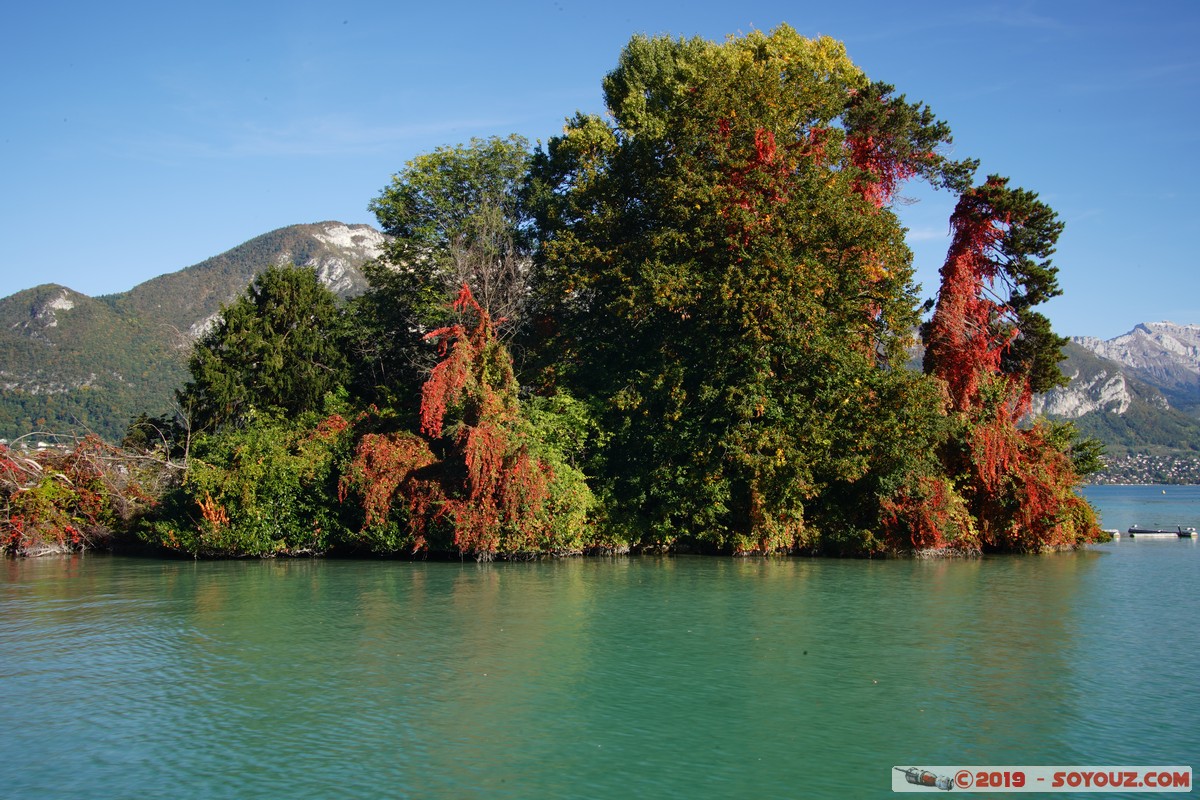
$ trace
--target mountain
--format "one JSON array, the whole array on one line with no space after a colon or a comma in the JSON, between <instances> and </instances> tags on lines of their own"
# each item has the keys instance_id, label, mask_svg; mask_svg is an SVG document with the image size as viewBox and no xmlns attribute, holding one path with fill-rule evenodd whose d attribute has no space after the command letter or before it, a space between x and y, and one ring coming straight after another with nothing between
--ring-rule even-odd
<instances>
[{"instance_id":1,"label":"mountain","mask_svg":"<svg viewBox=\"0 0 1200 800\"><path fill-rule=\"evenodd\" d=\"M1140 324L1128 333L1106 341L1092 337L1076 337L1063 349L1067 357L1060 367L1071 383L1035 398L1033 411L1055 418L1074 420L1081 431L1104 442L1110 454L1118 457L1134 453L1195 456L1200 450L1200 326L1160 322Z\"/></svg>"},{"instance_id":2,"label":"mountain","mask_svg":"<svg viewBox=\"0 0 1200 800\"><path fill-rule=\"evenodd\" d=\"M1159 389L1172 406L1186 412L1200 413L1200 324L1181 325L1169 322L1140 323L1132 331L1107 341L1089 337L1075 337L1073 341L1096 355L1122 365L1129 374Z\"/></svg>"},{"instance_id":3,"label":"mountain","mask_svg":"<svg viewBox=\"0 0 1200 800\"><path fill-rule=\"evenodd\" d=\"M1139 405L1146 405L1161 411L1169 409L1170 405L1159 389L1135 377L1122 364L1098 355L1073 339L1062 349L1067 358L1060 364L1060 371L1071 380L1066 386L1054 389L1034 398L1034 412L1061 419L1076 419L1106 412L1120 417Z\"/></svg>"},{"instance_id":4,"label":"mountain","mask_svg":"<svg viewBox=\"0 0 1200 800\"><path fill-rule=\"evenodd\" d=\"M90 430L110 439L119 439L131 418L144 410L154 416L172 409L173 391L187 379L186 362L189 345L213 323L222 307L240 295L258 272L273 264L292 263L313 268L324 283L341 296L353 296L367 287L359 266L378 255L385 236L370 226L324 222L280 228L190 267L154 278L122 293L93 298L55 284L43 285L0 299L0 437L10 438L36 430L57 432Z\"/></svg>"}]
</instances>

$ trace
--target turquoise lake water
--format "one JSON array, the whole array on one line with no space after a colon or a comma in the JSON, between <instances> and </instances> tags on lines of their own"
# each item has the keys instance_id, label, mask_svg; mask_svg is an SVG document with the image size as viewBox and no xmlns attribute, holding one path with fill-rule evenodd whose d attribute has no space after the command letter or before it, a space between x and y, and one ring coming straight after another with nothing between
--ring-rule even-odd
<instances>
[{"instance_id":1,"label":"turquoise lake water","mask_svg":"<svg viewBox=\"0 0 1200 800\"><path fill-rule=\"evenodd\" d=\"M1200 693L1195 688L1200 636L1200 548L1195 541L1125 539L1074 553L947 562L707 558L703 557L583 559L514 564L305 561L185 562L94 555L0 562L0 726L8 746L0 770L0 796L8 798L846 798L891 796L891 766L929 764L1200 765ZM1108 526L1200 524L1200 487L1091 487L1087 491Z\"/></svg>"}]
</instances>

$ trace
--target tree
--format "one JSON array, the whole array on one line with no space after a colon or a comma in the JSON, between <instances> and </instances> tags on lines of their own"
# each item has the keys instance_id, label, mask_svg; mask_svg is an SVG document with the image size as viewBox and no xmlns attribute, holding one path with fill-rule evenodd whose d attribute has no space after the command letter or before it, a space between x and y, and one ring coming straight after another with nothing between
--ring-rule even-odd
<instances>
[{"instance_id":1,"label":"tree","mask_svg":"<svg viewBox=\"0 0 1200 800\"><path fill-rule=\"evenodd\" d=\"M254 410L277 409L291 415L320 408L325 394L345 384L347 368L338 339L339 313L335 296L321 284L312 269L273 265L258 275L241 298L223 308L217 325L196 342L188 364L192 379L177 393L180 407L190 411L193 430L214 430L222 426L242 424Z\"/></svg>"},{"instance_id":2,"label":"tree","mask_svg":"<svg viewBox=\"0 0 1200 800\"><path fill-rule=\"evenodd\" d=\"M937 304L926 330L925 370L945 383L955 428L944 450L945 473L957 483L953 490L976 523L980 544L990 549L1032 551L1095 540L1100 533L1093 510L1074 492L1080 477L1076 469L1094 462L1094 445L1078 442L1071 428L1036 421L1031 427L1019 424L1028 413L1032 393L1063 382L1057 367L1065 340L1053 334L1047 319L1030 308L1060 292L1049 258L1063 226L1052 210L1029 191L1008 187L1007 179L992 175L983 185L962 194L952 217L953 239L943 268ZM929 517L927 500L937 495L911 499L907 513L894 518L913 528L913 520ZM928 544L939 544L936 533L925 537Z\"/></svg>"},{"instance_id":3,"label":"tree","mask_svg":"<svg viewBox=\"0 0 1200 800\"><path fill-rule=\"evenodd\" d=\"M515 135L504 138L472 139L470 144L439 148L410 160L369 206L382 228L391 237L381 256L364 267L371 289L354 303L359 390L366 395L400 406L416 403L415 392L437 359L423 336L429 331L458 321L452 303L464 283L495 323L502 338L518 324L528 292L529 242L528 220L521 202L521 190L527 174L530 155L528 140Z\"/></svg>"},{"instance_id":4,"label":"tree","mask_svg":"<svg viewBox=\"0 0 1200 800\"><path fill-rule=\"evenodd\" d=\"M596 468L612 520L653 547L692 537L729 550L872 549L869 531L881 512L875 497L915 468L913 444L933 442L939 403L917 377L888 367L900 360L917 317L910 253L889 202L896 183L912 175L957 188L974 167L936 154L950 133L925 109L868 80L831 38L807 40L786 27L719 43L635 36L603 84L613 126L595 116L578 116L534 158L530 194L541 240L534 319L543 385L562 385L600 407L612 438Z\"/></svg>"},{"instance_id":5,"label":"tree","mask_svg":"<svg viewBox=\"0 0 1200 800\"><path fill-rule=\"evenodd\" d=\"M954 410L962 411L976 404L981 377L997 373L1013 376L1017 405L1026 408L1031 395L1066 383L1058 368L1066 339L1053 334L1046 318L1031 308L1061 293L1050 258L1063 227L1056 214L1030 191L1009 188L1007 179L992 174L983 185L963 194L950 221L955 234L941 273L942 281L933 317L925 329L925 371L946 380Z\"/></svg>"},{"instance_id":6,"label":"tree","mask_svg":"<svg viewBox=\"0 0 1200 800\"><path fill-rule=\"evenodd\" d=\"M351 424L335 411L308 412L286 417L264 413L240 428L226 427L218 435L200 438L189 471L180 484L160 498L153 522L138 530L141 540L167 550L203 557L302 555L318 555L345 543L349 533L342 523L337 495L338 465L350 457Z\"/></svg>"},{"instance_id":7,"label":"tree","mask_svg":"<svg viewBox=\"0 0 1200 800\"><path fill-rule=\"evenodd\" d=\"M593 500L581 473L568 463L567 453L553 425L567 418L556 414L550 425L536 425L519 400L510 354L497 337L489 312L476 302L469 287L463 284L454 309L466 320L429 333L438 346L441 359L422 387L420 434L388 432L364 434L340 485L341 498L356 497L364 513L362 537L376 550L453 550L482 559L504 554L578 551L584 544L585 521ZM398 500L401 506L398 515L392 507Z\"/></svg>"},{"instance_id":8,"label":"tree","mask_svg":"<svg viewBox=\"0 0 1200 800\"><path fill-rule=\"evenodd\" d=\"M920 104L908 103L904 95L894 96L895 86L876 81L860 90L854 90L844 116L850 160L860 173L855 180L855 190L880 207L892 202L900 182L920 176L939 188L947 188L960 193L968 188L978 160L952 161L937 152L939 145L950 141L949 125L936 119L929 108Z\"/></svg>"}]
</instances>

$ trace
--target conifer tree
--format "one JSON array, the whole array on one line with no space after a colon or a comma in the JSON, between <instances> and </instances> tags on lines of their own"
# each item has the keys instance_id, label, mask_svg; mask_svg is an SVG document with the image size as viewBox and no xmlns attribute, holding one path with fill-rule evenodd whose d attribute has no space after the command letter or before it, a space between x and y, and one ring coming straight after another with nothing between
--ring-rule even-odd
<instances>
[{"instance_id":1,"label":"conifer tree","mask_svg":"<svg viewBox=\"0 0 1200 800\"><path fill-rule=\"evenodd\" d=\"M258 275L240 298L222 309L216 325L196 342L188 364L192 379L177 393L180 407L190 414L192 430L211 430L244 422L254 410L278 410L290 415L319 408L326 393L344 384L347 369L337 337L340 326L336 298L310 269L291 266L271 266Z\"/></svg>"},{"instance_id":2,"label":"conifer tree","mask_svg":"<svg viewBox=\"0 0 1200 800\"><path fill-rule=\"evenodd\" d=\"M1057 368L1064 340L1052 333L1046 318L1030 308L1060 292L1049 258L1063 226L1052 210L1029 191L1009 187L1007 179L992 175L984 184L963 194L952 217L953 237L943 270L937 305L926 330L925 370L945 383L955 430L943 452L947 475L956 480L955 490L974 521L982 547L1000 550L1032 551L1093 541L1099 533L1093 510L1074 491L1080 480L1071 450L1078 445L1088 452L1089 444L1076 442L1070 429L1044 422L1023 426L1033 391L1043 391L1062 380ZM944 492L906 497L909 507L892 519L921 529L933 510L929 503L950 505ZM922 538L932 547L945 542L936 531Z\"/></svg>"}]
</instances>

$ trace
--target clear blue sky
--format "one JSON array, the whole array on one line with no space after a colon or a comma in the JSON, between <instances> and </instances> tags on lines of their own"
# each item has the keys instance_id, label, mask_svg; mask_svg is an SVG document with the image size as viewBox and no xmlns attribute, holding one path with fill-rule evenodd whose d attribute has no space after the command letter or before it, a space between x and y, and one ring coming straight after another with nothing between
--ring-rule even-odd
<instances>
[{"instance_id":1,"label":"clear blue sky","mask_svg":"<svg viewBox=\"0 0 1200 800\"><path fill-rule=\"evenodd\" d=\"M802 34L838 37L865 72L928 104L954 130L956 155L981 158L981 175L995 171L1042 195L1068 224L1055 259L1066 294L1045 307L1058 331L1112 337L1143 321L1200 322L1197 187L1200 183L1200 3L1189 0L1158 2L692 2L545 0L523 3L292 2L66 3L10 4L0 34L0 297L41 283L56 282L91 295L122 291L153 276L188 266L282 225L325 220L373 222L366 205L409 158L438 146L510 131L545 140L575 111L602 112L600 83L630 35L640 32L712 38L789 23ZM915 203L903 209L926 295L932 293L945 249L950 197L909 188Z\"/></svg>"}]
</instances>

